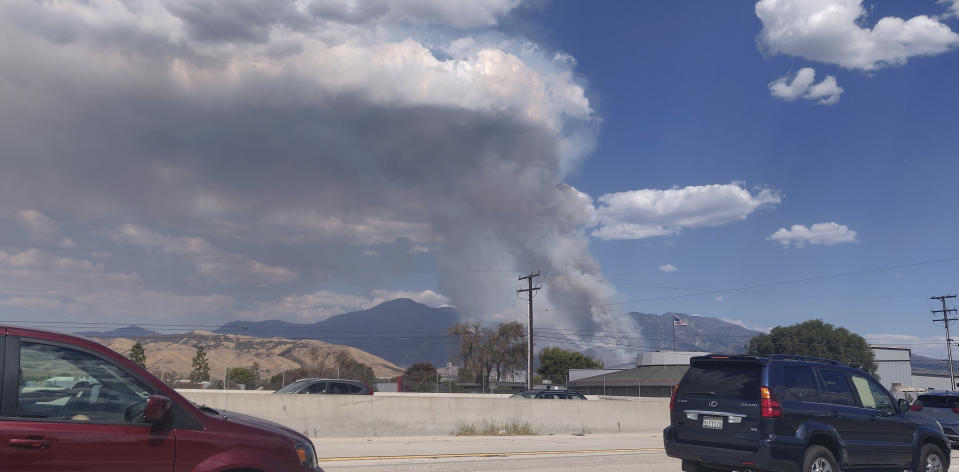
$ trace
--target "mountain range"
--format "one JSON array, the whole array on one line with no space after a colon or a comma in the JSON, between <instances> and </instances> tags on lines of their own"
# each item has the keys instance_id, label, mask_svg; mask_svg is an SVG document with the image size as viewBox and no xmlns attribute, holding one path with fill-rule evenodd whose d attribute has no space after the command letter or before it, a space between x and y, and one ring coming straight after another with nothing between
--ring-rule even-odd
<instances>
[{"instance_id":1,"label":"mountain range","mask_svg":"<svg viewBox=\"0 0 959 472\"><path fill-rule=\"evenodd\" d=\"M404 367L426 360L440 367L450 361L457 348L457 339L446 334L447 328L459 320L456 310L450 307L432 308L409 299L403 298L385 302L369 309L340 314L318 322L302 324L278 320L256 321L231 321L214 330L214 334L228 334L256 338L310 339L334 344L351 346ZM634 312L627 315L635 320L643 335L640 341L638 337L598 332L580 337L582 345L618 345L633 350L673 349L673 320L678 318L683 326L675 326L675 349L727 353L742 353L750 338L760 333L715 318L669 313L659 315ZM147 337L158 334L134 325L110 331L78 333L85 336L99 338L130 338Z\"/></svg>"},{"instance_id":2,"label":"mountain range","mask_svg":"<svg viewBox=\"0 0 959 472\"><path fill-rule=\"evenodd\" d=\"M245 321L232 321L213 331L222 334L238 334L263 338L278 337L292 339L313 339L336 344L352 346L388 360L398 365L407 366L417 362L428 361L439 366L445 366L457 348L457 340L447 335L447 328L458 321L456 310L450 307L432 308L409 299L403 298L385 302L370 309L337 315L316 323L300 324L277 320L255 322Z\"/></svg>"}]
</instances>

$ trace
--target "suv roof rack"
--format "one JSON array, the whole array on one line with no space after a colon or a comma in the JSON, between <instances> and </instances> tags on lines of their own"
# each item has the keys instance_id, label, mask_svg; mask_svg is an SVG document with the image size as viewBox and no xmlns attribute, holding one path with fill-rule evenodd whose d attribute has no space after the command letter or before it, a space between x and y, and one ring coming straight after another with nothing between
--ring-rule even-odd
<instances>
[{"instance_id":1,"label":"suv roof rack","mask_svg":"<svg viewBox=\"0 0 959 472\"><path fill-rule=\"evenodd\" d=\"M773 354L769 356L771 360L781 360L804 361L817 362L826 363L834 365L843 365L835 360L816 357L800 355L780 354Z\"/></svg>"}]
</instances>

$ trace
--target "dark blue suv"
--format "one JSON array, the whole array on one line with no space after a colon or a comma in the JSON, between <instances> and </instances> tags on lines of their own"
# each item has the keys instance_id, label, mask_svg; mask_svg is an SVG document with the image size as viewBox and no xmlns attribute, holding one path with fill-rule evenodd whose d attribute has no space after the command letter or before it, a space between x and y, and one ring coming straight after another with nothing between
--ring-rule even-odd
<instances>
[{"instance_id":1,"label":"dark blue suv","mask_svg":"<svg viewBox=\"0 0 959 472\"><path fill-rule=\"evenodd\" d=\"M682 459L682 471L730 470L828 472L859 468L943 472L949 469L949 442L938 423L909 411L906 400L895 401L888 391L867 373L829 360L798 356L774 355L769 357L708 355L691 359L689 370L675 389L670 404L671 424L663 432L665 449L669 456Z\"/></svg>"}]
</instances>

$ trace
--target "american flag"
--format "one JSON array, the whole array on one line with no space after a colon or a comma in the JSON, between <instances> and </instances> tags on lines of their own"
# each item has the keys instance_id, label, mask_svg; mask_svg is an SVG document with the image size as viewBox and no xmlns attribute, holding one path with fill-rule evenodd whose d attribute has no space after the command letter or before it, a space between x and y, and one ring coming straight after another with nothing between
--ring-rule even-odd
<instances>
[{"instance_id":1,"label":"american flag","mask_svg":"<svg viewBox=\"0 0 959 472\"><path fill-rule=\"evenodd\" d=\"M688 322L681 320L678 316L674 315L673 318L673 325L676 326L688 326Z\"/></svg>"}]
</instances>

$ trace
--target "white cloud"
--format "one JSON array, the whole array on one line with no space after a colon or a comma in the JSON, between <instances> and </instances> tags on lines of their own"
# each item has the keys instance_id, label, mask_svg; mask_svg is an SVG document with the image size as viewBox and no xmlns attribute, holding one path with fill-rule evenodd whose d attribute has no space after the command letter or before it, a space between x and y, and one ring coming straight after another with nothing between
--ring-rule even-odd
<instances>
[{"instance_id":1,"label":"white cloud","mask_svg":"<svg viewBox=\"0 0 959 472\"><path fill-rule=\"evenodd\" d=\"M724 297L721 295L720 295L713 298L715 302L720 302L724 300Z\"/></svg>"},{"instance_id":2,"label":"white cloud","mask_svg":"<svg viewBox=\"0 0 959 472\"><path fill-rule=\"evenodd\" d=\"M374 22L378 23L401 22L419 24L438 24L451 26L457 28L473 28L496 25L499 18L507 14L520 4L520 0L489 0L467 1L429 0L412 0L400 2L391 0L367 0L358 2L350 0L316 0L309 4L310 13L348 23L363 23Z\"/></svg>"},{"instance_id":3,"label":"white cloud","mask_svg":"<svg viewBox=\"0 0 959 472\"><path fill-rule=\"evenodd\" d=\"M371 307L387 301L402 298L408 298L422 304L433 307L449 306L450 301L447 297L428 289L420 292L401 291L391 291L379 289L371 292L373 299L371 302Z\"/></svg>"},{"instance_id":4,"label":"white cloud","mask_svg":"<svg viewBox=\"0 0 959 472\"><path fill-rule=\"evenodd\" d=\"M950 17L959 17L959 0L941 0L938 2L948 5L948 12L943 16Z\"/></svg>"},{"instance_id":5,"label":"white cloud","mask_svg":"<svg viewBox=\"0 0 959 472\"><path fill-rule=\"evenodd\" d=\"M867 12L860 0L759 0L754 9L764 26L759 35L759 42L764 51L770 54L788 54L814 61L838 65L848 69L874 70L884 66L903 65L911 57L936 55L946 52L959 45L959 36L944 24L929 16L921 15L906 20L895 17L885 17L878 20L872 28L864 27Z\"/></svg>"},{"instance_id":6,"label":"white cloud","mask_svg":"<svg viewBox=\"0 0 959 472\"><path fill-rule=\"evenodd\" d=\"M414 255L418 255L427 254L431 252L429 248L425 246L419 245L413 245L408 251L409 254Z\"/></svg>"},{"instance_id":7,"label":"white cloud","mask_svg":"<svg viewBox=\"0 0 959 472\"><path fill-rule=\"evenodd\" d=\"M674 272L678 271L678 268L677 268L671 264L666 264L658 267L660 271L669 273L670 272Z\"/></svg>"},{"instance_id":8,"label":"white cloud","mask_svg":"<svg viewBox=\"0 0 959 472\"><path fill-rule=\"evenodd\" d=\"M192 237L174 237L162 235L137 225L127 224L108 234L109 238L115 242L129 244L147 249L157 248L166 254L184 257L191 261L200 276L223 283L244 282L259 284L274 284L294 280L299 277L296 272L280 266L270 266L258 261L236 254L227 253L215 247L204 238Z\"/></svg>"},{"instance_id":9,"label":"white cloud","mask_svg":"<svg viewBox=\"0 0 959 472\"><path fill-rule=\"evenodd\" d=\"M257 303L257 309L240 313L244 318L259 319L280 319L290 317L294 317L304 321L320 321L336 315L352 311L368 309L387 301L399 298L408 298L431 307L448 306L449 302L448 298L431 290L425 290L421 292L393 291L379 289L371 292L368 297L325 290L303 295L291 295L269 302Z\"/></svg>"},{"instance_id":10,"label":"white cloud","mask_svg":"<svg viewBox=\"0 0 959 472\"><path fill-rule=\"evenodd\" d=\"M771 235L768 239L778 242L786 247L793 245L797 247L801 247L805 244L826 245L833 245L843 243L854 243L859 241L856 239L857 233L849 228L845 225L841 225L834 222L827 223L816 223L809 227L802 225L794 225L789 229L781 228Z\"/></svg>"},{"instance_id":11,"label":"white cloud","mask_svg":"<svg viewBox=\"0 0 959 472\"><path fill-rule=\"evenodd\" d=\"M374 250L364 250L361 254L362 257L375 257L380 256L378 252Z\"/></svg>"},{"instance_id":12,"label":"white cloud","mask_svg":"<svg viewBox=\"0 0 959 472\"><path fill-rule=\"evenodd\" d=\"M36 210L22 210L17 213L17 221L23 228L27 230L30 240L36 243L49 244L65 248L76 247L76 244L69 238L62 236L58 227L57 223L46 215Z\"/></svg>"},{"instance_id":13,"label":"white cloud","mask_svg":"<svg viewBox=\"0 0 959 472\"><path fill-rule=\"evenodd\" d=\"M912 353L928 357L939 359L944 359L946 356L946 345L945 336L939 336L923 337L911 335L899 334L867 334L863 336L869 345L877 345L903 347L907 347L911 349Z\"/></svg>"},{"instance_id":14,"label":"white cloud","mask_svg":"<svg viewBox=\"0 0 959 472\"><path fill-rule=\"evenodd\" d=\"M20 308L32 310L53 310L62 306L62 302L59 300L54 298L36 297L7 297L9 298L0 299L0 305L10 307Z\"/></svg>"},{"instance_id":15,"label":"white cloud","mask_svg":"<svg viewBox=\"0 0 959 472\"><path fill-rule=\"evenodd\" d=\"M758 209L779 204L783 198L778 191L767 188L757 189L754 193L742 187L741 183L734 182L729 184L720 184L674 188L666 190L646 189L607 194L599 197L600 205L596 213L601 226L592 232L593 236L604 240L623 239L636 239L681 233L682 229L717 226L742 220Z\"/></svg>"},{"instance_id":16,"label":"white cloud","mask_svg":"<svg viewBox=\"0 0 959 472\"><path fill-rule=\"evenodd\" d=\"M791 102L798 98L809 100L816 100L816 104L831 105L838 103L840 96L845 90L838 86L835 76L828 76L819 83L814 85L815 72L813 68L806 67L799 70L792 78L788 76L782 77L769 84L770 93L775 97Z\"/></svg>"},{"instance_id":17,"label":"white cloud","mask_svg":"<svg viewBox=\"0 0 959 472\"><path fill-rule=\"evenodd\" d=\"M25 309L38 310L61 309L70 314L83 314L95 319L189 319L198 315L221 314L234 303L231 297L223 295L186 296L144 289L140 275L108 272L103 265L80 259L64 258L36 248L17 253L0 252L0 297L0 305Z\"/></svg>"},{"instance_id":18,"label":"white cloud","mask_svg":"<svg viewBox=\"0 0 959 472\"><path fill-rule=\"evenodd\" d=\"M739 326L743 328L768 334L772 328L748 323L742 320L728 318L726 317L722 317L721 320L725 322Z\"/></svg>"},{"instance_id":19,"label":"white cloud","mask_svg":"<svg viewBox=\"0 0 959 472\"><path fill-rule=\"evenodd\" d=\"M424 243L435 242L437 238L426 223L409 222L386 218L368 217L347 221L339 217L323 215L310 210L298 211L285 210L273 212L264 218L265 239L290 243L301 243L336 240L345 240L357 245L377 245L392 244L400 237L415 243Z\"/></svg>"},{"instance_id":20,"label":"white cloud","mask_svg":"<svg viewBox=\"0 0 959 472\"><path fill-rule=\"evenodd\" d=\"M164 291L140 290L115 290L105 288L96 292L75 297L64 308L66 312L75 315L84 315L93 317L104 316L125 320L137 320L152 319L189 321L203 316L216 315L223 316L235 304L232 297L218 294L193 296L181 295Z\"/></svg>"}]
</instances>

